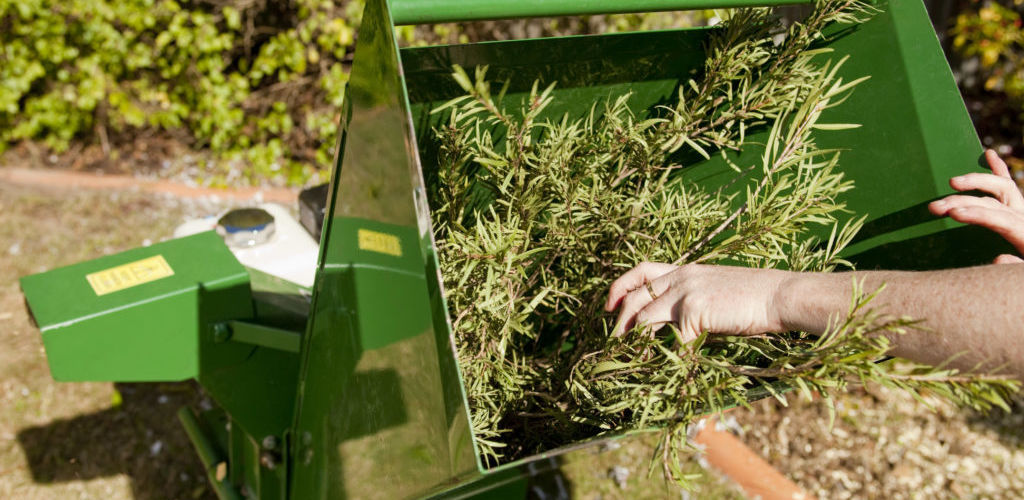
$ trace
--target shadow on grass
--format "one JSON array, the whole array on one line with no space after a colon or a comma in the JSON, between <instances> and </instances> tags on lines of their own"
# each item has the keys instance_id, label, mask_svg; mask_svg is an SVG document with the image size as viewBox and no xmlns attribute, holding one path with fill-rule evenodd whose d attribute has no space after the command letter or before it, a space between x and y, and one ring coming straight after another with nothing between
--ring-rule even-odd
<instances>
[{"instance_id":1,"label":"shadow on grass","mask_svg":"<svg viewBox=\"0 0 1024 500\"><path fill-rule=\"evenodd\" d=\"M124 474L130 479L133 496L138 500L175 498L188 499L209 499L216 498L208 486L202 466L175 415L178 408L185 405L197 405L200 398L195 383L148 383L114 384L122 397L122 403L109 409L64 420L57 420L41 426L25 428L18 432L17 439L24 451L33 481L43 484L82 481Z\"/></svg>"},{"instance_id":2,"label":"shadow on grass","mask_svg":"<svg viewBox=\"0 0 1024 500\"><path fill-rule=\"evenodd\" d=\"M1015 395L1011 400L1009 413L997 408L993 409L987 413L975 412L969 412L967 419L970 425L994 430L1001 442L1008 446L1024 449L1024 391Z\"/></svg>"}]
</instances>

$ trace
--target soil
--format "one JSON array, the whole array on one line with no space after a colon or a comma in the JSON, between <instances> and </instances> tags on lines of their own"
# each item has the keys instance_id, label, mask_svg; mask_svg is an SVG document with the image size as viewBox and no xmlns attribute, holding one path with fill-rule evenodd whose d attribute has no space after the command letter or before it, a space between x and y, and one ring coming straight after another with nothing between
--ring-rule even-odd
<instances>
[{"instance_id":1,"label":"soil","mask_svg":"<svg viewBox=\"0 0 1024 500\"><path fill-rule=\"evenodd\" d=\"M103 174L130 174L142 177L160 177L166 179L189 175L196 177L202 173L202 167L211 160L209 153L193 150L188 143L169 134L158 136L141 135L131 139L126 139L113 146L106 146L84 141L74 141L66 151L55 152L44 146L30 141L23 141L0 156L0 165L40 169L55 169Z\"/></svg>"}]
</instances>

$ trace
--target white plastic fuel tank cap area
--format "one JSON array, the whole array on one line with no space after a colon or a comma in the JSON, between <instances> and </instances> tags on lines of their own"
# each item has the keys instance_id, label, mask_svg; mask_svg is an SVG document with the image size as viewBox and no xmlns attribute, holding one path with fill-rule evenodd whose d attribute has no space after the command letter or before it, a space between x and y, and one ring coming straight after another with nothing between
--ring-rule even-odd
<instances>
[{"instance_id":1,"label":"white plastic fuel tank cap area","mask_svg":"<svg viewBox=\"0 0 1024 500\"><path fill-rule=\"evenodd\" d=\"M220 233L237 259L245 266L308 288L313 286L319 249L319 244L283 206L267 203L253 207L229 211L222 214L189 221L179 226L174 232L175 238L213 229ZM244 212L230 217L233 212ZM228 232L228 226L235 231Z\"/></svg>"},{"instance_id":2,"label":"white plastic fuel tank cap area","mask_svg":"<svg viewBox=\"0 0 1024 500\"><path fill-rule=\"evenodd\" d=\"M245 248L263 244L270 240L276 229L274 217L264 209L258 208L240 208L230 210L219 218L217 222L216 230L230 247L236 247Z\"/></svg>"}]
</instances>

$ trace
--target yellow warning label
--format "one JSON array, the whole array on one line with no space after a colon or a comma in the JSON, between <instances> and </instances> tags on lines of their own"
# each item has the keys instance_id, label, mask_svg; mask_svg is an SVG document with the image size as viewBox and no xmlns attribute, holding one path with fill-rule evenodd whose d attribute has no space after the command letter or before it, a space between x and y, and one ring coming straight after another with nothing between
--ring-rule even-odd
<instances>
[{"instance_id":1,"label":"yellow warning label","mask_svg":"<svg viewBox=\"0 0 1024 500\"><path fill-rule=\"evenodd\" d=\"M95 292L99 296L168 277L175 274L162 255L158 255L94 273L85 276Z\"/></svg>"},{"instance_id":2,"label":"yellow warning label","mask_svg":"<svg viewBox=\"0 0 1024 500\"><path fill-rule=\"evenodd\" d=\"M358 245L360 249L394 256L401 257L402 253L400 241L398 237L390 234L363 229L358 229Z\"/></svg>"}]
</instances>

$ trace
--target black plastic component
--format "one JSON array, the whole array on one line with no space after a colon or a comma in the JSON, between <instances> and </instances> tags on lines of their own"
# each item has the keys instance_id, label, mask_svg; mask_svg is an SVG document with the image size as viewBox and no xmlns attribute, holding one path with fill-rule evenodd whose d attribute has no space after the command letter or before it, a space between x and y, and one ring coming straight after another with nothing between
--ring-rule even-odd
<instances>
[{"instance_id":1,"label":"black plastic component","mask_svg":"<svg viewBox=\"0 0 1024 500\"><path fill-rule=\"evenodd\" d=\"M323 184L302 191L299 196L299 216L300 222L307 231L319 242L321 236L327 201L329 184Z\"/></svg>"}]
</instances>

